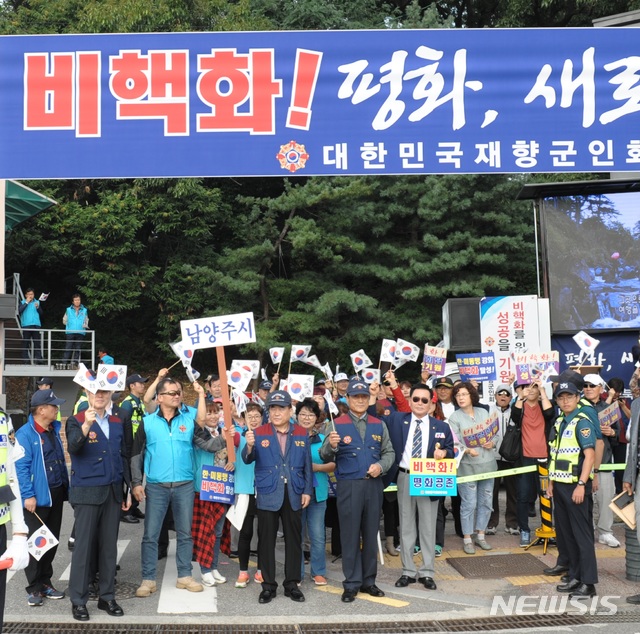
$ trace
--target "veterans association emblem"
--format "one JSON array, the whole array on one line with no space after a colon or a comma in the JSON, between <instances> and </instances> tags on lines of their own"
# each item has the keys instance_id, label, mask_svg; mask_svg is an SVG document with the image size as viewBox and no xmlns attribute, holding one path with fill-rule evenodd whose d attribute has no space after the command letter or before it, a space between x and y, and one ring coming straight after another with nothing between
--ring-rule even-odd
<instances>
[{"instance_id":1,"label":"veterans association emblem","mask_svg":"<svg viewBox=\"0 0 640 634\"><path fill-rule=\"evenodd\" d=\"M266 439L261 441L261 446L265 448L269 446L270 445L270 441Z\"/></svg>"},{"instance_id":2,"label":"veterans association emblem","mask_svg":"<svg viewBox=\"0 0 640 634\"><path fill-rule=\"evenodd\" d=\"M350 444L352 442L352 438L350 436L346 436L343 438L343 442L346 444Z\"/></svg>"},{"instance_id":3,"label":"veterans association emblem","mask_svg":"<svg viewBox=\"0 0 640 634\"><path fill-rule=\"evenodd\" d=\"M179 431L183 433L186 432L187 429L185 425L183 424L181 424L178 429L179 429Z\"/></svg>"},{"instance_id":4,"label":"veterans association emblem","mask_svg":"<svg viewBox=\"0 0 640 634\"><path fill-rule=\"evenodd\" d=\"M98 437L97 436L96 432L92 431L90 431L88 435L89 439L94 440Z\"/></svg>"},{"instance_id":5,"label":"veterans association emblem","mask_svg":"<svg viewBox=\"0 0 640 634\"><path fill-rule=\"evenodd\" d=\"M292 172L302 169L306 166L306 162L309 158L304 145L296 143L295 141L291 141L284 145L280 146L280 150L277 154L276 157L283 169Z\"/></svg>"}]
</instances>

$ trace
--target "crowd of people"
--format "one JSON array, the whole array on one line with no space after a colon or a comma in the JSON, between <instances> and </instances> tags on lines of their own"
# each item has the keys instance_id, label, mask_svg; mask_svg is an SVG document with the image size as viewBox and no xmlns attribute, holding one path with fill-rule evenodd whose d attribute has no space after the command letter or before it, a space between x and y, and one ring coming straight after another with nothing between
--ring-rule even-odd
<instances>
[{"instance_id":1,"label":"crowd of people","mask_svg":"<svg viewBox=\"0 0 640 634\"><path fill-rule=\"evenodd\" d=\"M66 451L71 463L70 477L60 431L59 399L53 391L53 379L42 378L32 398L29 419L15 434L15 447L0 447L0 460L16 472L17 487L9 487L4 470L0 473L0 551L4 550L6 524L10 510L15 539L0 559L13 558L13 569L25 568L27 604L34 607L66 595L52 584L55 546L38 559L24 557L26 537L44 525L59 539L65 500L73 506L72 560L68 592L75 620L89 621L88 598L98 597L97 607L113 617L124 614L114 595L119 524L144 522L141 552L141 581L135 595L144 599L157 591L157 563L167 552L169 525L176 533L177 588L193 592L228 581L219 571L220 552L239 558L236 588L248 587L250 555L258 555L253 579L262 586L258 602L268 604L277 596L276 537L284 537L284 596L303 603L306 558L310 583L326 586L326 526L332 526L331 552L340 556L344 578L341 602L352 603L360 592L379 598L385 594L376 584L379 530L383 514L387 553L401 558L402 573L395 583L400 589L416 582L431 592L437 588L433 561L443 553L445 517L451 512L464 554L489 550L502 518L497 491L501 477L485 477L515 467L546 465L550 473L546 495L553 499L559 561L544 573L563 577L556 590L576 598L595 596L598 581L594 529L601 544L617 549L609 503L617 491L634 491L638 485L639 367L629 381L634 403L625 402L623 380L568 370L552 378L553 392L539 381L503 383L495 389L495 405L482 404L477 384L422 374L418 381L398 383L391 369L380 384L341 374L317 383L313 397L293 402L290 392L279 389L280 376L261 382L252 400L240 412L234 400L229 401L230 420L224 420L222 387L218 375L208 376L204 388L194 381L197 403L185 404L182 383L162 368L153 381L136 373L127 378L128 394L118 405L109 391L82 394L66 423ZM525 547L531 543L530 520L540 488L537 469L502 478L507 492L503 529ZM458 457L458 476L465 476L447 510L444 496L410 495L410 460ZM208 464L235 474L235 504L205 500L201 483ZM500 446L511 425L517 428L522 438L518 458L504 459ZM609 425L597 414L615 402L619 405L619 418ZM483 442L468 443L468 439L497 420L496 427ZM626 469L616 477L602 465L626 461ZM258 527L257 553L252 548L255 520ZM199 566L200 581L193 576L193 561ZM640 605L640 594L627 600ZM332 401L339 414L329 413ZM234 526L226 518L232 509Z\"/></svg>"}]
</instances>

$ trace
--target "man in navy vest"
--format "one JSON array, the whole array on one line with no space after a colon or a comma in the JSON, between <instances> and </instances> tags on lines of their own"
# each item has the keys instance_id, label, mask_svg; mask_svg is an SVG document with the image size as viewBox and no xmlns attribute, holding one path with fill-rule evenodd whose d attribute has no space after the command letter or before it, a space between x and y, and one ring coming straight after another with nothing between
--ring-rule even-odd
<instances>
[{"instance_id":1,"label":"man in navy vest","mask_svg":"<svg viewBox=\"0 0 640 634\"><path fill-rule=\"evenodd\" d=\"M360 590L377 598L385 595L375 584L377 569L377 543L383 495L382 477L394 463L395 454L386 425L380 420L367 414L369 399L369 386L358 378L350 381L345 395L350 412L334 420L334 430L326 437L319 454L325 462L336 462L337 496L337 506L341 530L342 564L344 576L342 602L352 603ZM359 543L362 536L362 549Z\"/></svg>"},{"instance_id":2,"label":"man in navy vest","mask_svg":"<svg viewBox=\"0 0 640 634\"><path fill-rule=\"evenodd\" d=\"M73 619L86 622L90 618L86 605L89 595L89 582L92 554L98 552L99 588L98 609L106 611L110 616L123 616L123 609L116 603L114 591L117 559L117 540L121 508L127 510L130 503L125 497L123 484L128 485L130 481L122 422L119 417L107 414L106 408L110 405L112 392L99 389L95 394L87 393L89 404L88 409L68 418L66 424L66 434L68 450L71 458L71 476L69 498L75 512L75 544L72 557L69 585Z\"/></svg>"},{"instance_id":3,"label":"man in navy vest","mask_svg":"<svg viewBox=\"0 0 640 634\"><path fill-rule=\"evenodd\" d=\"M258 547L258 557L263 576L262 591L259 597L259 603L269 603L276 595L277 583L275 579L275 548L279 520L282 519L285 544L285 566L284 595L297 602L305 601L304 595L298 587L301 577L302 536L301 531L301 511L309 505L313 491L313 479L310 450L307 430L291 422L292 409L290 395L283 390L270 393L267 403L269 422L245 434L246 444L242 451L242 459L247 465L255 461L255 480L259 538Z\"/></svg>"},{"instance_id":4,"label":"man in navy vest","mask_svg":"<svg viewBox=\"0 0 640 634\"><path fill-rule=\"evenodd\" d=\"M432 417L431 414L435 408L432 391L426 384L412 385L409 400L410 412L394 412L384 419L387 424L395 454L395 461L387 476L388 481L397 482L400 517L400 537L403 574L395 583L396 587L405 587L416 582L416 573L419 581L426 589L435 590L434 571L436 526L440 498L436 496L411 496L409 471L412 458L433 458L437 460L454 457L454 448L453 437L449 425ZM422 564L418 570L413 558L417 535L421 548Z\"/></svg>"}]
</instances>

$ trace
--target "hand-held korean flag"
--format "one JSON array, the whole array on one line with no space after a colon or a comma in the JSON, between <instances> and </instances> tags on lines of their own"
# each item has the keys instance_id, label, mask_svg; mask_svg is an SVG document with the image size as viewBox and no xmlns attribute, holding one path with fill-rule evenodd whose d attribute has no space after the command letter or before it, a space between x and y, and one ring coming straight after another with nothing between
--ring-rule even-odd
<instances>
[{"instance_id":1,"label":"hand-held korean flag","mask_svg":"<svg viewBox=\"0 0 640 634\"><path fill-rule=\"evenodd\" d=\"M375 368L368 368L362 371L362 377L366 384L370 384L375 381L380 383L380 370Z\"/></svg>"},{"instance_id":2,"label":"hand-held korean flag","mask_svg":"<svg viewBox=\"0 0 640 634\"><path fill-rule=\"evenodd\" d=\"M96 377L97 389L111 391L124 391L126 388L127 366L123 365L109 365L101 364L98 368Z\"/></svg>"},{"instance_id":3,"label":"hand-held korean flag","mask_svg":"<svg viewBox=\"0 0 640 634\"><path fill-rule=\"evenodd\" d=\"M305 361L309 354L311 350L312 345L292 345L291 351L290 362L301 361Z\"/></svg>"},{"instance_id":4,"label":"hand-held korean flag","mask_svg":"<svg viewBox=\"0 0 640 634\"><path fill-rule=\"evenodd\" d=\"M92 372L82 363L80 363L79 368L73 379L74 382L82 387L87 391L94 394L98 391L98 384Z\"/></svg>"},{"instance_id":5,"label":"hand-held korean flag","mask_svg":"<svg viewBox=\"0 0 640 634\"><path fill-rule=\"evenodd\" d=\"M181 341L170 343L170 345L174 353L179 358L181 362L184 367L190 367L193 357L193 349L190 349L181 339Z\"/></svg>"},{"instance_id":6,"label":"hand-held korean flag","mask_svg":"<svg viewBox=\"0 0 640 634\"><path fill-rule=\"evenodd\" d=\"M412 343L402 339L398 339L396 343L396 347L394 364L398 367L408 361L416 361L420 353L420 350L418 346Z\"/></svg>"},{"instance_id":7,"label":"hand-held korean flag","mask_svg":"<svg viewBox=\"0 0 640 634\"><path fill-rule=\"evenodd\" d=\"M33 532L27 541L27 548L29 552L36 560L40 560L43 555L52 548L56 546L59 542L55 536L44 523L40 528Z\"/></svg>"},{"instance_id":8,"label":"hand-held korean flag","mask_svg":"<svg viewBox=\"0 0 640 634\"><path fill-rule=\"evenodd\" d=\"M282 362L284 356L285 348L283 347L274 347L269 349L269 351L272 363L278 365Z\"/></svg>"},{"instance_id":9,"label":"hand-held korean flag","mask_svg":"<svg viewBox=\"0 0 640 634\"><path fill-rule=\"evenodd\" d=\"M587 354L589 354L594 351L600 342L599 340L589 335L585 331L581 331L572 337L582 351Z\"/></svg>"},{"instance_id":10,"label":"hand-held korean flag","mask_svg":"<svg viewBox=\"0 0 640 634\"><path fill-rule=\"evenodd\" d=\"M252 372L243 368L235 368L235 369L227 371L227 378L228 384L231 388L236 389L242 392L246 390L252 378Z\"/></svg>"},{"instance_id":11,"label":"hand-held korean flag","mask_svg":"<svg viewBox=\"0 0 640 634\"><path fill-rule=\"evenodd\" d=\"M322 370L323 367L318 358L316 355L311 355L306 358L303 362L309 365L318 369Z\"/></svg>"},{"instance_id":12,"label":"hand-held korean flag","mask_svg":"<svg viewBox=\"0 0 640 634\"><path fill-rule=\"evenodd\" d=\"M326 363L321 369L324 375L327 380L332 380L334 376L329 364L330 363Z\"/></svg>"},{"instance_id":13,"label":"hand-held korean flag","mask_svg":"<svg viewBox=\"0 0 640 634\"><path fill-rule=\"evenodd\" d=\"M246 406L249 400L246 396L243 391L233 387L232 393L232 397L236 408L237 413L240 415L246 411Z\"/></svg>"},{"instance_id":14,"label":"hand-held korean flag","mask_svg":"<svg viewBox=\"0 0 640 634\"><path fill-rule=\"evenodd\" d=\"M380 362L388 362L393 364L395 362L396 350L396 341L389 339L383 339L381 348L380 357Z\"/></svg>"},{"instance_id":15,"label":"hand-held korean flag","mask_svg":"<svg viewBox=\"0 0 640 634\"><path fill-rule=\"evenodd\" d=\"M193 383L200 377L200 373L194 368L190 366L189 366L185 368L186 374L190 382Z\"/></svg>"},{"instance_id":16,"label":"hand-held korean flag","mask_svg":"<svg viewBox=\"0 0 640 634\"><path fill-rule=\"evenodd\" d=\"M258 378L260 369L260 362L257 360L233 360L230 369L233 370L237 368L242 368L246 370L251 372L252 376L252 380Z\"/></svg>"},{"instance_id":17,"label":"hand-held korean flag","mask_svg":"<svg viewBox=\"0 0 640 634\"><path fill-rule=\"evenodd\" d=\"M373 364L369 358L366 354L362 348L350 355L351 360L356 373L359 374L366 368L371 367Z\"/></svg>"},{"instance_id":18,"label":"hand-held korean flag","mask_svg":"<svg viewBox=\"0 0 640 634\"><path fill-rule=\"evenodd\" d=\"M324 398L332 415L339 415L339 410L333 399L332 395L330 390L326 389L325 390Z\"/></svg>"},{"instance_id":19,"label":"hand-held korean flag","mask_svg":"<svg viewBox=\"0 0 640 634\"><path fill-rule=\"evenodd\" d=\"M305 398L310 398L313 396L314 384L314 375L306 375L290 374L287 380L287 385L286 389L294 400L301 401Z\"/></svg>"}]
</instances>

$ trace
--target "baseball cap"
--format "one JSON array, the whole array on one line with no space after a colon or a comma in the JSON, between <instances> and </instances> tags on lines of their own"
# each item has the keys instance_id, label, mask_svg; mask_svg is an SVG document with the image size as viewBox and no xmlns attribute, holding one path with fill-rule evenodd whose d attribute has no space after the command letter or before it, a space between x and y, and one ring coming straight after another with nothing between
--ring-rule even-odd
<instances>
[{"instance_id":1,"label":"baseball cap","mask_svg":"<svg viewBox=\"0 0 640 634\"><path fill-rule=\"evenodd\" d=\"M48 385L53 386L54 382L53 378L47 377L42 377L37 381L37 385Z\"/></svg>"},{"instance_id":2,"label":"baseball cap","mask_svg":"<svg viewBox=\"0 0 640 634\"><path fill-rule=\"evenodd\" d=\"M52 390L39 390L32 395L31 402L31 407L37 407L43 405L61 405L67 401L64 399L57 398Z\"/></svg>"},{"instance_id":3,"label":"baseball cap","mask_svg":"<svg viewBox=\"0 0 640 634\"><path fill-rule=\"evenodd\" d=\"M287 392L282 390L278 390L271 393L270 394L267 400L267 407L275 406L286 407L290 407L292 402L290 394Z\"/></svg>"},{"instance_id":4,"label":"baseball cap","mask_svg":"<svg viewBox=\"0 0 640 634\"><path fill-rule=\"evenodd\" d=\"M584 384L584 380L583 376L579 373L573 370L567 369L559 375L554 375L549 377L550 382L559 384L568 382L574 384L579 390L583 389Z\"/></svg>"},{"instance_id":5,"label":"baseball cap","mask_svg":"<svg viewBox=\"0 0 640 634\"><path fill-rule=\"evenodd\" d=\"M554 397L557 398L561 394L567 393L575 395L579 394L579 390L573 383L569 382L563 382L558 385L554 393Z\"/></svg>"},{"instance_id":6,"label":"baseball cap","mask_svg":"<svg viewBox=\"0 0 640 634\"><path fill-rule=\"evenodd\" d=\"M349 379L346 373L340 372L341 373L337 373L334 377L334 382L346 381L350 380Z\"/></svg>"},{"instance_id":7,"label":"baseball cap","mask_svg":"<svg viewBox=\"0 0 640 634\"><path fill-rule=\"evenodd\" d=\"M450 388L451 388L455 387L452 381L449 377L441 377L436 381L435 386L436 388L442 386Z\"/></svg>"},{"instance_id":8,"label":"baseball cap","mask_svg":"<svg viewBox=\"0 0 640 634\"><path fill-rule=\"evenodd\" d=\"M502 393L502 392L507 393L505 394L512 397L512 393L509 385L503 384L499 384L495 391L495 395Z\"/></svg>"},{"instance_id":9,"label":"baseball cap","mask_svg":"<svg viewBox=\"0 0 640 634\"><path fill-rule=\"evenodd\" d=\"M593 374L588 374L583 377L584 383L599 386L604 386L605 383L602 377L598 374L591 373Z\"/></svg>"},{"instance_id":10,"label":"baseball cap","mask_svg":"<svg viewBox=\"0 0 640 634\"><path fill-rule=\"evenodd\" d=\"M272 382L267 380L264 380L260 382L259 387L258 389L263 390L270 390L273 386Z\"/></svg>"},{"instance_id":11,"label":"baseball cap","mask_svg":"<svg viewBox=\"0 0 640 634\"><path fill-rule=\"evenodd\" d=\"M352 380L350 381L346 391L347 396L351 396L363 394L370 395L369 386L363 381L359 379L357 380Z\"/></svg>"},{"instance_id":12,"label":"baseball cap","mask_svg":"<svg viewBox=\"0 0 640 634\"><path fill-rule=\"evenodd\" d=\"M144 378L140 375L138 374L134 374L127 377L126 382L127 386L137 382L146 383L148 380L148 378Z\"/></svg>"}]
</instances>

